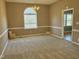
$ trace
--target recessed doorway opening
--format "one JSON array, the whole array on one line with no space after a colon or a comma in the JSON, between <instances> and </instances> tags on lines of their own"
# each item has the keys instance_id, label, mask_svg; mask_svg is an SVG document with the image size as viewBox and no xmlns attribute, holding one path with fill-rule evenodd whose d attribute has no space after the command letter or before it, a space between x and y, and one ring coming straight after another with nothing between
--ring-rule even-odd
<instances>
[{"instance_id":1,"label":"recessed doorway opening","mask_svg":"<svg viewBox=\"0 0 79 59\"><path fill-rule=\"evenodd\" d=\"M64 10L64 39L70 41L72 41L72 37L73 35L72 31L73 27L73 21L74 9L73 8L71 9Z\"/></svg>"}]
</instances>

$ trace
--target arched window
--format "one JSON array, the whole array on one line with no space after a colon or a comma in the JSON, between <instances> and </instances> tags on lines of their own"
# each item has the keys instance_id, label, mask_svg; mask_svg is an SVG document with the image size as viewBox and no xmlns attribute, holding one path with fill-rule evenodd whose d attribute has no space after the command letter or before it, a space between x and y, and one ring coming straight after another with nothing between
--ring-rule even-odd
<instances>
[{"instance_id":1,"label":"arched window","mask_svg":"<svg viewBox=\"0 0 79 59\"><path fill-rule=\"evenodd\" d=\"M24 28L26 29L30 29L37 28L37 13L34 9L30 8L26 8L24 11Z\"/></svg>"}]
</instances>

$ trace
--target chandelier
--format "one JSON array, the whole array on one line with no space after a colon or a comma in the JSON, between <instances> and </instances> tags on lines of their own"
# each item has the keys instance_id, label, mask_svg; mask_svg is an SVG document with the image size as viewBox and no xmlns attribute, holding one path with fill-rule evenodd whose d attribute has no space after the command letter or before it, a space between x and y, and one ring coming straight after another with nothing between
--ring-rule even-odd
<instances>
[{"instance_id":1,"label":"chandelier","mask_svg":"<svg viewBox=\"0 0 79 59\"><path fill-rule=\"evenodd\" d=\"M39 11L40 10L40 6L36 4L36 1L38 0L34 0L34 5L32 7L34 10Z\"/></svg>"},{"instance_id":2,"label":"chandelier","mask_svg":"<svg viewBox=\"0 0 79 59\"><path fill-rule=\"evenodd\" d=\"M40 9L40 6L38 5L33 5L32 8L37 11L41 10Z\"/></svg>"}]
</instances>

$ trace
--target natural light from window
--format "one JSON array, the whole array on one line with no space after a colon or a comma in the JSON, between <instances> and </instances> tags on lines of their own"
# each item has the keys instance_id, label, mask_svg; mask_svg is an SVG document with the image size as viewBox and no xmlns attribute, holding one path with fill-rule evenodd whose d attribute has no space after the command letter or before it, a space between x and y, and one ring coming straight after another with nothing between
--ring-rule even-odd
<instances>
[{"instance_id":1,"label":"natural light from window","mask_svg":"<svg viewBox=\"0 0 79 59\"><path fill-rule=\"evenodd\" d=\"M64 17L64 26L72 26L72 16L74 15L70 14L65 14Z\"/></svg>"},{"instance_id":2,"label":"natural light from window","mask_svg":"<svg viewBox=\"0 0 79 59\"><path fill-rule=\"evenodd\" d=\"M24 28L27 29L32 29L37 28L37 12L32 8L26 8L24 11Z\"/></svg>"}]
</instances>

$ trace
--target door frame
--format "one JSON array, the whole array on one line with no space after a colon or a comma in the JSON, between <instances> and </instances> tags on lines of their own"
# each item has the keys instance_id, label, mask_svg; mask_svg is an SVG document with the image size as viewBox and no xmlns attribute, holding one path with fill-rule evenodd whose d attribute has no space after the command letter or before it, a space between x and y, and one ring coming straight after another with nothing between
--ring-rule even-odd
<instances>
[{"instance_id":1,"label":"door frame","mask_svg":"<svg viewBox=\"0 0 79 59\"><path fill-rule=\"evenodd\" d=\"M63 10L63 14L62 17L63 15L62 24L62 36L64 39L64 12L66 11L73 10L73 14L72 18L73 16L72 21L72 37L73 35L73 26L74 14L74 8L71 8ZM73 40L73 39L72 38L72 40Z\"/></svg>"}]
</instances>

